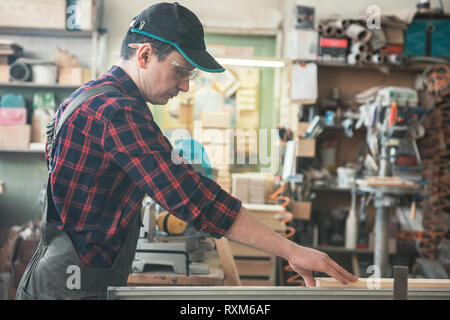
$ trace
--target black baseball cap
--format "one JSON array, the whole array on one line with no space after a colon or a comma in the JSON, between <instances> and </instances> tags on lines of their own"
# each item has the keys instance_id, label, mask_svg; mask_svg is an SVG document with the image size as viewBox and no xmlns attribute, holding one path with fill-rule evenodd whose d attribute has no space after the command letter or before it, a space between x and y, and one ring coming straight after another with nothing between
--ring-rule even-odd
<instances>
[{"instance_id":1,"label":"black baseball cap","mask_svg":"<svg viewBox=\"0 0 450 320\"><path fill-rule=\"evenodd\" d=\"M201 23L194 13L176 2L172 3L163 2L150 6L135 17L133 19L130 25L130 31L144 35L161 41L174 46L187 61L197 68L207 72L222 72L226 70L206 51L204 39L204 31Z\"/></svg>"}]
</instances>

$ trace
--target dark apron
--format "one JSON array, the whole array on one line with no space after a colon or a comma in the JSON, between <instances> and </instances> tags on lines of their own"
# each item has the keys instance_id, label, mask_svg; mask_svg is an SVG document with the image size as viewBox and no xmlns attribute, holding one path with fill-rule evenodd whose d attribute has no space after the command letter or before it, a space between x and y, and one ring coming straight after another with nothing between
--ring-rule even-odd
<instances>
[{"instance_id":1,"label":"dark apron","mask_svg":"<svg viewBox=\"0 0 450 320\"><path fill-rule=\"evenodd\" d=\"M88 98L103 92L119 91L113 86L102 86L97 88L88 90L79 95L65 110L54 132L54 117L48 126L49 166L49 176L46 189L46 197L42 213L41 236L39 244L22 277L17 290L16 300L42 299L46 300L61 299L106 299L107 286L126 286L134 257L141 224L141 213L137 212L130 225L128 234L111 267L105 268L97 268L85 267L82 263L69 236L64 232L58 229L47 220L48 212L52 217L57 212L52 199L50 181L52 159L55 148L58 133L63 123L78 106Z\"/></svg>"}]
</instances>

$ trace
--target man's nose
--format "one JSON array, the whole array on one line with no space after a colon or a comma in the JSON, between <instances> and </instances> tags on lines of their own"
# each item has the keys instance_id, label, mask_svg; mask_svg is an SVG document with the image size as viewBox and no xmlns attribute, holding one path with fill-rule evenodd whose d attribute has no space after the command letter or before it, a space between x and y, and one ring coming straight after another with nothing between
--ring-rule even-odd
<instances>
[{"instance_id":1,"label":"man's nose","mask_svg":"<svg viewBox=\"0 0 450 320\"><path fill-rule=\"evenodd\" d=\"M179 84L179 86L178 86L181 91L186 92L189 90L189 79L183 79Z\"/></svg>"}]
</instances>

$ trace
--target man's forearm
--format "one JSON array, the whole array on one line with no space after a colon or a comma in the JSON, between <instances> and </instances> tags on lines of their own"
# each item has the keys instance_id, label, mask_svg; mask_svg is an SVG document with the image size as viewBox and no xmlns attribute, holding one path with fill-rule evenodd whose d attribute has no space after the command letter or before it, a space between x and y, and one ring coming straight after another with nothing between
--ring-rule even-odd
<instances>
[{"instance_id":1,"label":"man's forearm","mask_svg":"<svg viewBox=\"0 0 450 320\"><path fill-rule=\"evenodd\" d=\"M305 281L306 286L315 286L315 283L312 271L317 271L325 273L333 277L343 284L356 281L357 277L351 274L340 266L326 254L315 249L304 247L295 243L272 231L268 227L258 220L245 208L242 207L234 223L225 236L228 239L266 252L272 255L278 256L287 260L291 268L302 276Z\"/></svg>"},{"instance_id":2,"label":"man's forearm","mask_svg":"<svg viewBox=\"0 0 450 320\"><path fill-rule=\"evenodd\" d=\"M228 239L263 251L273 255L279 256L289 261L289 256L292 251L292 247L297 245L291 241L290 241L273 231L250 213L247 209L242 206L236 220L226 235L224 236Z\"/></svg>"}]
</instances>

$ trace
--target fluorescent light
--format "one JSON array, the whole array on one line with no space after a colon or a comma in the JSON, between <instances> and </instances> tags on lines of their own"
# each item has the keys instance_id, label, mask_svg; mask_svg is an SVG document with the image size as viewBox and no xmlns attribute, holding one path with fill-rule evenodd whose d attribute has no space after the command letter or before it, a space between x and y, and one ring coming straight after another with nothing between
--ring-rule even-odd
<instances>
[{"instance_id":1,"label":"fluorescent light","mask_svg":"<svg viewBox=\"0 0 450 320\"><path fill-rule=\"evenodd\" d=\"M285 62L284 62L280 60L274 60L244 59L222 58L216 58L216 59L219 63L223 65L238 66L259 67L264 67L281 68L285 66Z\"/></svg>"}]
</instances>

